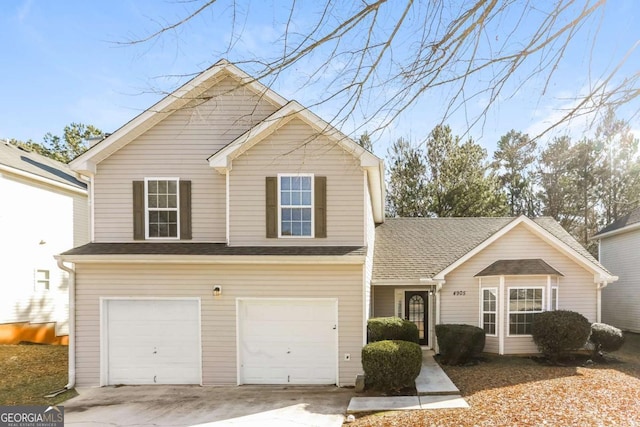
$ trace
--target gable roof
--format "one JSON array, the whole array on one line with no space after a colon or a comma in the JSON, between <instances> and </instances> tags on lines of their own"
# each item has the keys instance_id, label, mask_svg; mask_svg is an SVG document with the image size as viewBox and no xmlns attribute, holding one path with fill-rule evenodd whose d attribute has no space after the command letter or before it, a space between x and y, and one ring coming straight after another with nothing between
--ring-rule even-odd
<instances>
[{"instance_id":1,"label":"gable roof","mask_svg":"<svg viewBox=\"0 0 640 427\"><path fill-rule=\"evenodd\" d=\"M374 254L373 282L393 281L444 280L444 276L519 224L524 224L560 250L602 276L612 278L609 272L555 221L549 217L542 217L532 220L523 216L515 218L392 218L376 228L376 240Z\"/></svg>"},{"instance_id":2,"label":"gable roof","mask_svg":"<svg viewBox=\"0 0 640 427\"><path fill-rule=\"evenodd\" d=\"M62 188L69 190L86 194L87 184L75 178L75 173L65 164L34 152L29 151L4 141L0 141L0 171L4 171L20 175Z\"/></svg>"},{"instance_id":3,"label":"gable roof","mask_svg":"<svg viewBox=\"0 0 640 427\"><path fill-rule=\"evenodd\" d=\"M541 259L516 259L514 260L499 260L493 263L474 276L475 277L480 277L506 275L552 275L565 276Z\"/></svg>"},{"instance_id":4,"label":"gable roof","mask_svg":"<svg viewBox=\"0 0 640 427\"><path fill-rule=\"evenodd\" d=\"M596 239L630 231L634 229L640 228L640 207L639 207L620 218L616 221L602 229L591 238Z\"/></svg>"},{"instance_id":5,"label":"gable roof","mask_svg":"<svg viewBox=\"0 0 640 427\"><path fill-rule=\"evenodd\" d=\"M383 161L296 101L290 101L285 105L208 158L209 165L222 173L232 169L232 161L294 118L300 119L316 131L329 139L360 161L360 166L367 171L368 181L373 211L374 221L379 224L385 220L384 211L385 189L383 180L384 174L384 166Z\"/></svg>"},{"instance_id":6,"label":"gable roof","mask_svg":"<svg viewBox=\"0 0 640 427\"><path fill-rule=\"evenodd\" d=\"M91 175L95 173L97 164L142 134L168 116L194 100L198 100L200 95L226 77L230 76L238 80L245 86L259 94L265 99L277 107L281 107L286 104L287 100L259 82L234 65L223 59L218 62L189 81L114 132L82 154L70 162L70 168L86 175Z\"/></svg>"}]
</instances>

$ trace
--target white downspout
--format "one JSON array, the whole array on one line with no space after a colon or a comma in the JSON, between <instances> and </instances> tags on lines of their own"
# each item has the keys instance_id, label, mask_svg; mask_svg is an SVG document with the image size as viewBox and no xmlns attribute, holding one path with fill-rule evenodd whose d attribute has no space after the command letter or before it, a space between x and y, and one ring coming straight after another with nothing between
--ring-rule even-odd
<instances>
[{"instance_id":1,"label":"white downspout","mask_svg":"<svg viewBox=\"0 0 640 427\"><path fill-rule=\"evenodd\" d=\"M75 387L76 376L75 349L75 269L65 266L62 259L58 256L56 256L57 265L61 269L69 274L68 283L69 305L69 331L68 354L68 384L63 388L67 389L71 389Z\"/></svg>"},{"instance_id":2,"label":"white downspout","mask_svg":"<svg viewBox=\"0 0 640 427\"><path fill-rule=\"evenodd\" d=\"M606 281L602 281L604 282L597 283L597 306L596 321L597 323L601 323L601 301L602 289L603 289L607 287L609 283Z\"/></svg>"}]
</instances>

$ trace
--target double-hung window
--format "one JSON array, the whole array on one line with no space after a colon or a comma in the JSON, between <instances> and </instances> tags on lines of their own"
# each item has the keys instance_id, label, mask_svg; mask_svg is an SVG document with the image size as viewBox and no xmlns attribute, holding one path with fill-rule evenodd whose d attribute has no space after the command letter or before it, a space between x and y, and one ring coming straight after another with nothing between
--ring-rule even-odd
<instances>
[{"instance_id":1,"label":"double-hung window","mask_svg":"<svg viewBox=\"0 0 640 427\"><path fill-rule=\"evenodd\" d=\"M544 289L541 287L534 287L530 288L509 288L509 299L508 303L509 313L509 335L531 335L531 327L536 314L544 311Z\"/></svg>"},{"instance_id":2,"label":"double-hung window","mask_svg":"<svg viewBox=\"0 0 640 427\"><path fill-rule=\"evenodd\" d=\"M497 302L498 288L482 288L482 327L487 335L492 336L497 336Z\"/></svg>"},{"instance_id":3,"label":"double-hung window","mask_svg":"<svg viewBox=\"0 0 640 427\"><path fill-rule=\"evenodd\" d=\"M179 235L179 180L176 178L145 178L147 238L152 239L156 238L165 239L177 239Z\"/></svg>"},{"instance_id":4,"label":"double-hung window","mask_svg":"<svg viewBox=\"0 0 640 427\"><path fill-rule=\"evenodd\" d=\"M298 175L278 175L278 191L279 237L313 237L314 228L313 224L314 216L313 202L314 198L314 177L310 174L302 174Z\"/></svg>"}]
</instances>

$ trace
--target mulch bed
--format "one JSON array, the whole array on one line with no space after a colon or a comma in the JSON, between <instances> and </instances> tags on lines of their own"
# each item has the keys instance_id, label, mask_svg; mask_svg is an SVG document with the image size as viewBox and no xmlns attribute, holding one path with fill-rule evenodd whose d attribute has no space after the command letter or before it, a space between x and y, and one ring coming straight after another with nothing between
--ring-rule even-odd
<instances>
[{"instance_id":1,"label":"mulch bed","mask_svg":"<svg viewBox=\"0 0 640 427\"><path fill-rule=\"evenodd\" d=\"M579 355L571 362L563 361L564 366L554 366L535 358L500 356L487 356L476 365L460 367L442 366L472 408L377 413L358 417L350 426L640 426L640 335L627 333L627 341L622 349L602 363L588 364L585 355Z\"/></svg>"}]
</instances>

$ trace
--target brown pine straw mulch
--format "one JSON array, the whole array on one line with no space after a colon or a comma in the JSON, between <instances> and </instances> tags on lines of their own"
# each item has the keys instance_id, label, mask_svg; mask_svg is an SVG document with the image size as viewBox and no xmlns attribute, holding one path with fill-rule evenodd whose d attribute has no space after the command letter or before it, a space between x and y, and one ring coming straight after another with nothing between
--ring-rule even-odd
<instances>
[{"instance_id":1,"label":"brown pine straw mulch","mask_svg":"<svg viewBox=\"0 0 640 427\"><path fill-rule=\"evenodd\" d=\"M470 409L450 409L388 412L358 416L355 422L344 425L361 427L368 426L533 426L640 426L640 334L627 333L625 343L622 349L610 355L605 362L580 366L551 366L531 358L488 356L476 366L456 367L443 366L444 370L461 391L462 395L470 405ZM582 365L586 358L578 358L573 365Z\"/></svg>"}]
</instances>

